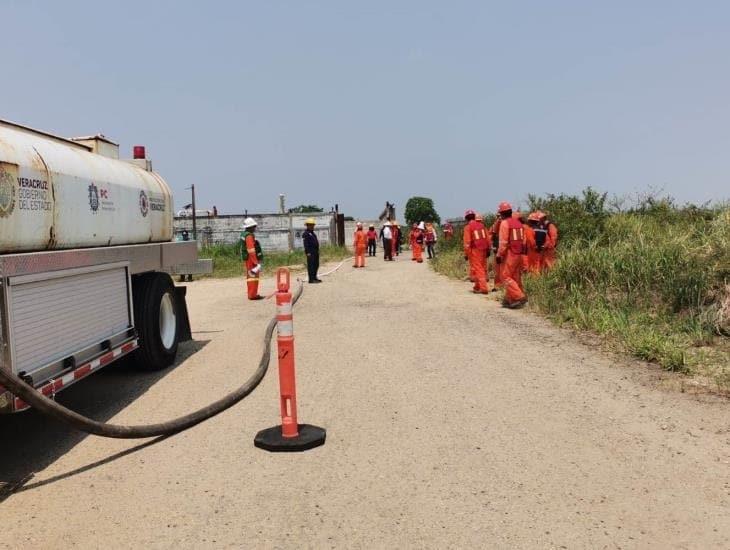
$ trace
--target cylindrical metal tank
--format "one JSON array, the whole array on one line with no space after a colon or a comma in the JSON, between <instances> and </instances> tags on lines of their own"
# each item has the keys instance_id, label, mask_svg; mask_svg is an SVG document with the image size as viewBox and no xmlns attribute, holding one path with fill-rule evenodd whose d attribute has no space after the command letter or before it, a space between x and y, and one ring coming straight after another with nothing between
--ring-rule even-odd
<instances>
[{"instance_id":1,"label":"cylindrical metal tank","mask_svg":"<svg viewBox=\"0 0 730 550\"><path fill-rule=\"evenodd\" d=\"M173 207L170 188L160 176L146 168L145 161L122 161L92 152L88 146L0 120L0 254L4 253L170 241L172 237Z\"/></svg>"}]
</instances>

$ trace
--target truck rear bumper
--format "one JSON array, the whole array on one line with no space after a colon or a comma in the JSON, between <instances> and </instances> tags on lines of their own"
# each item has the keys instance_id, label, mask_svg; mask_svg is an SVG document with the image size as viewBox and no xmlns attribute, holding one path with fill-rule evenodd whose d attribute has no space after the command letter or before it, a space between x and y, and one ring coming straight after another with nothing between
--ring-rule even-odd
<instances>
[{"instance_id":1,"label":"truck rear bumper","mask_svg":"<svg viewBox=\"0 0 730 550\"><path fill-rule=\"evenodd\" d=\"M47 397L54 399L56 393L91 374L97 370L137 349L138 341L135 337L85 363L41 384L35 389ZM23 400L15 396L0 385L0 413L10 413L25 410L30 407Z\"/></svg>"}]
</instances>

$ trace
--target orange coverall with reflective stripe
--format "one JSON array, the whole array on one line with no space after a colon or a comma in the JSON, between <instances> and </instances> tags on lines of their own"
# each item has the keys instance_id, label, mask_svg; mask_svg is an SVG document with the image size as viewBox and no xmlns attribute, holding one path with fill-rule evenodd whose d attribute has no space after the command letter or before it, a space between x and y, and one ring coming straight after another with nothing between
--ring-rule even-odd
<instances>
[{"instance_id":1,"label":"orange coverall with reflective stripe","mask_svg":"<svg viewBox=\"0 0 730 550\"><path fill-rule=\"evenodd\" d=\"M258 295L259 278L260 272L252 273L251 269L255 268L260 263L256 253L255 238L252 234L246 236L244 245L247 249L248 255L244 265L244 270L246 274L247 290L248 298L251 300L255 299Z\"/></svg>"},{"instance_id":2,"label":"orange coverall with reflective stripe","mask_svg":"<svg viewBox=\"0 0 730 550\"><path fill-rule=\"evenodd\" d=\"M367 246L367 234L361 229L359 229L354 232L353 241L353 245L355 252L355 262L354 267L365 267L365 253Z\"/></svg>"},{"instance_id":3,"label":"orange coverall with reflective stripe","mask_svg":"<svg viewBox=\"0 0 730 550\"><path fill-rule=\"evenodd\" d=\"M515 253L509 248L510 240L510 230L509 225L505 220L500 224L499 233L499 247L497 255L501 258L502 276L503 285L505 286L505 303L512 304L524 300L525 296L521 277L523 269L523 255Z\"/></svg>"},{"instance_id":4,"label":"orange coverall with reflective stripe","mask_svg":"<svg viewBox=\"0 0 730 550\"><path fill-rule=\"evenodd\" d=\"M558 231L557 226L553 223L549 223L547 237L542 256L543 264L543 269L548 269L552 268L556 260L556 247L558 243Z\"/></svg>"},{"instance_id":5,"label":"orange coverall with reflective stripe","mask_svg":"<svg viewBox=\"0 0 730 550\"><path fill-rule=\"evenodd\" d=\"M487 246L491 248L491 240L487 231L482 223L472 219L464 228L463 237L464 254L467 258L469 263L470 273L473 277L474 286L472 290L476 293L489 293L488 286L486 268L486 258L487 250L479 250L474 244L476 240L475 236L475 232L484 231L484 236L488 239Z\"/></svg>"}]
</instances>

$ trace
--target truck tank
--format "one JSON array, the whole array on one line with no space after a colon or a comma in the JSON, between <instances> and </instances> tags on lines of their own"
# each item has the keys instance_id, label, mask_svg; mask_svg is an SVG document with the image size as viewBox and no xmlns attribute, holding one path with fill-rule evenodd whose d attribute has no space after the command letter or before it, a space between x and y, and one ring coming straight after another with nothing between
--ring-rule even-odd
<instances>
[{"instance_id":1,"label":"truck tank","mask_svg":"<svg viewBox=\"0 0 730 550\"><path fill-rule=\"evenodd\" d=\"M65 139L9 122L0 120L0 253L36 251L171 241L172 237L173 208L170 188L162 178L151 170L151 164L144 159L124 161L112 157L118 155L116 145L100 136L75 140Z\"/></svg>"}]
</instances>

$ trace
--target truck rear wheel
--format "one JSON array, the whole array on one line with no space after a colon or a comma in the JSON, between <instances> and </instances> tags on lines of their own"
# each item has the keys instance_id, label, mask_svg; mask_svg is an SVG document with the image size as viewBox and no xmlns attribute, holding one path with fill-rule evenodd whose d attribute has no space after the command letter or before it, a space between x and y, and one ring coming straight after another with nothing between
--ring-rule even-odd
<instances>
[{"instance_id":1,"label":"truck rear wheel","mask_svg":"<svg viewBox=\"0 0 730 550\"><path fill-rule=\"evenodd\" d=\"M135 323L139 340L139 348L134 355L135 363L145 370L158 370L166 368L174 362L177 352L179 339L177 303L175 299L175 290L172 280L167 273L149 273L134 277L133 283L133 298Z\"/></svg>"}]
</instances>

